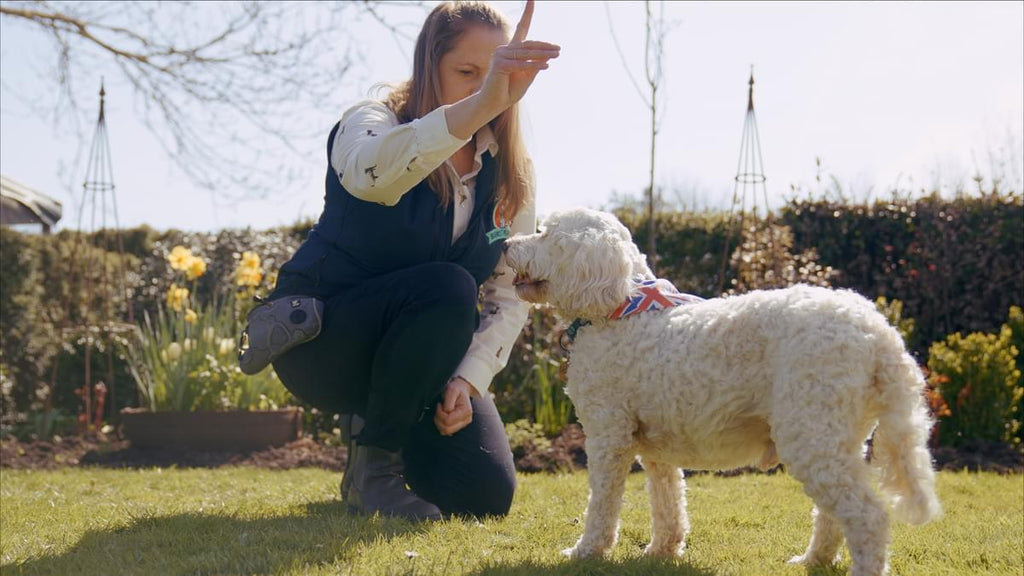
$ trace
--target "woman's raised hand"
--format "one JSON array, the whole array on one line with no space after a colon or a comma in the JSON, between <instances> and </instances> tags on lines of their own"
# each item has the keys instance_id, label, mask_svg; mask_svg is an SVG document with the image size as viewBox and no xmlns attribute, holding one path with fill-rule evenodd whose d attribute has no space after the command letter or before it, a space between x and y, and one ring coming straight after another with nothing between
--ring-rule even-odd
<instances>
[{"instance_id":1,"label":"woman's raised hand","mask_svg":"<svg viewBox=\"0 0 1024 576\"><path fill-rule=\"evenodd\" d=\"M497 48L492 58L491 66L480 92L487 105L499 113L518 101L523 97L538 73L549 67L548 61L558 57L561 48L557 45L540 41L526 40L534 10L534 0L528 0L522 16L509 44Z\"/></svg>"}]
</instances>

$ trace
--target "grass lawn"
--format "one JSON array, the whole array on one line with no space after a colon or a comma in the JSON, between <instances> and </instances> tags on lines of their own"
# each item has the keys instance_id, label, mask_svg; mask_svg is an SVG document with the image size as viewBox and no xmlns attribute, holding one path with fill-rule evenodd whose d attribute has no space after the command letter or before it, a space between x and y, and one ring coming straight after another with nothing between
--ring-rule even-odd
<instances>
[{"instance_id":1,"label":"grass lawn","mask_svg":"<svg viewBox=\"0 0 1024 576\"><path fill-rule=\"evenodd\" d=\"M650 535L649 511L642 473L629 476L619 542L608 559L571 563L558 553L574 543L583 530L579 520L587 497L586 474L520 476L520 487L508 518L415 525L398 520L349 516L337 495L339 475L318 469L272 471L249 468L116 470L71 468L52 472L3 470L0 474L0 572L4 574L76 575L277 574L350 575L485 575L489 576L610 575L805 575L806 570L785 564L785 560L803 551L810 533L810 502L795 481L784 475L723 478L699 476L688 479L692 531L684 560L648 562L640 554ZM938 481L945 517L921 528L895 524L892 551L893 574L1002 574L1020 576L1024 570L1024 477L942 472ZM846 574L849 558L846 550L838 570L819 570L813 574Z\"/></svg>"}]
</instances>

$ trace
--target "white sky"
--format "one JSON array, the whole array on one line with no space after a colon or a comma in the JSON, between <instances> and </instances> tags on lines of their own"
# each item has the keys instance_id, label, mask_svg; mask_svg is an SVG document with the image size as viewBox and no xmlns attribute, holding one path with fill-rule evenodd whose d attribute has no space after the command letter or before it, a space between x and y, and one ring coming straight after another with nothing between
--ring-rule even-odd
<instances>
[{"instance_id":1,"label":"white sky","mask_svg":"<svg viewBox=\"0 0 1024 576\"><path fill-rule=\"evenodd\" d=\"M1024 3L698 3L666 2L666 19L675 23L667 39L664 92L667 103L658 141L656 179L667 197L679 192L688 205L724 207L731 196L746 105L746 83L752 63L755 67L755 101L769 195L776 205L793 184L814 187L815 157L821 157L824 173L835 175L855 200L886 194L894 184L914 189L937 184L947 192L969 179L976 165L988 175L991 154L1009 164L1008 173L1020 191L1024 128ZM540 75L525 99L527 143L537 169L539 214L575 205L605 206L613 192L636 194L646 185L649 159L649 116L615 51L603 2L538 2L530 37L561 44L562 56ZM250 226L262 228L320 214L325 153L318 148L306 164L307 181L264 200L229 205L212 202L210 192L193 187L166 157L135 115L133 94L107 69L108 123L121 224L197 230ZM64 226L76 226L76 199L63 187L59 165L79 183L84 176L84 150L78 166L72 162L82 144L68 127L38 119L5 90L0 106L0 173L64 201ZM350 75L339 102L357 101L378 80L401 80L409 74L412 42L399 40L368 23L353 31L373 62ZM50 48L40 35L5 21L0 28L0 72L4 86L32 87L46 71L23 63L25 53L47 54ZM640 80L643 51L643 3L614 1L608 5L624 54ZM522 2L495 2L514 23L522 10ZM97 87L79 85L82 105L94 105ZM343 108L311 113L340 117ZM403 8L400 16L407 20L417 14Z\"/></svg>"}]
</instances>

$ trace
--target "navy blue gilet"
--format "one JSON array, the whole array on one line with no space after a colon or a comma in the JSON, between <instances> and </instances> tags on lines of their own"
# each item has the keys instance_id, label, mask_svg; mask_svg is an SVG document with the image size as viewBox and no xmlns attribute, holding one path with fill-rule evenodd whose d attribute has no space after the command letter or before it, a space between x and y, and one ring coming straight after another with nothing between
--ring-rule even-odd
<instances>
[{"instance_id":1,"label":"navy blue gilet","mask_svg":"<svg viewBox=\"0 0 1024 576\"><path fill-rule=\"evenodd\" d=\"M291 259L281 267L276 287L270 298L299 294L328 298L369 279L428 262L452 262L466 269L479 286L492 274L503 249L504 239L508 234L507 225L495 209L496 173L494 160L488 152L482 155L482 166L477 176L474 208L465 232L452 244L454 208L450 205L446 211L425 179L404 194L396 205L390 206L358 199L343 188L338 175L330 165L330 156L339 123L330 132L327 145L328 162L324 209L318 221Z\"/></svg>"}]
</instances>

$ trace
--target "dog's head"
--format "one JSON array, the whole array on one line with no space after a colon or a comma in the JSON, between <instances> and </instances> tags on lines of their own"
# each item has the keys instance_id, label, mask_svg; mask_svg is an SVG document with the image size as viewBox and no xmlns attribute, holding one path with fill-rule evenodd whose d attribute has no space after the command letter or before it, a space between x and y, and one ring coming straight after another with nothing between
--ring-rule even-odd
<instances>
[{"instance_id":1,"label":"dog's head","mask_svg":"<svg viewBox=\"0 0 1024 576\"><path fill-rule=\"evenodd\" d=\"M632 241L629 230L612 214L581 208L554 213L545 220L541 233L511 238L507 241L506 263L516 272L515 284L518 297L529 302L550 304L566 317L576 317L594 320L606 317L629 295L632 278L653 276L642 255Z\"/></svg>"}]
</instances>

